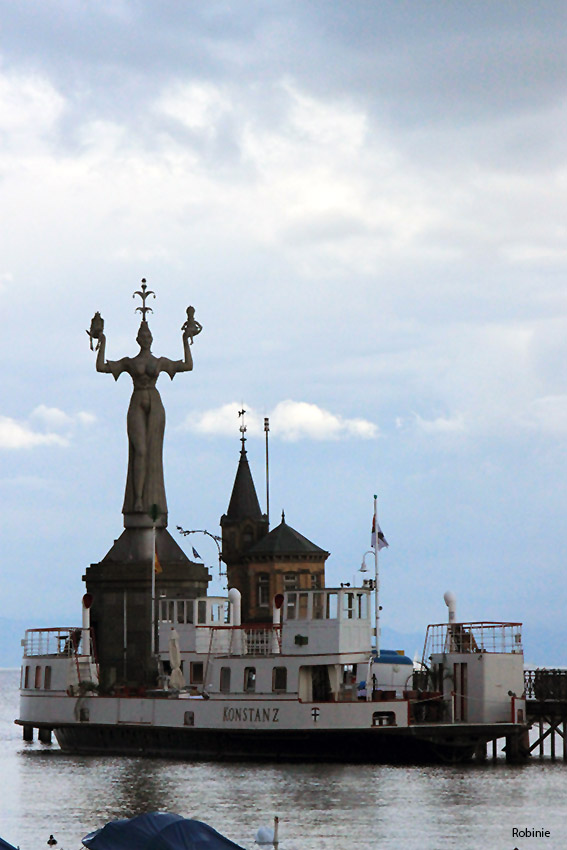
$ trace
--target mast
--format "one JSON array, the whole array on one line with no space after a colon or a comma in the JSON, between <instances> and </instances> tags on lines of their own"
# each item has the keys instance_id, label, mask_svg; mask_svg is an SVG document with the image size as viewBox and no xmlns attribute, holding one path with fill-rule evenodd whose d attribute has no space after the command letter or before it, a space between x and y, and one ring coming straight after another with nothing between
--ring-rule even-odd
<instances>
[{"instance_id":1,"label":"mast","mask_svg":"<svg viewBox=\"0 0 567 850\"><path fill-rule=\"evenodd\" d=\"M268 528L269 526L269 461L268 444L269 422L269 418L265 416L264 420L265 442L265 449L266 471L266 514L268 522Z\"/></svg>"},{"instance_id":2,"label":"mast","mask_svg":"<svg viewBox=\"0 0 567 850\"><path fill-rule=\"evenodd\" d=\"M377 512L377 496L375 493L374 498L373 533L375 566L375 588L374 586L375 616L376 646L376 656L380 658L380 624L379 587L379 559L378 555L379 549L378 541L379 541L377 530L378 529Z\"/></svg>"},{"instance_id":3,"label":"mast","mask_svg":"<svg viewBox=\"0 0 567 850\"><path fill-rule=\"evenodd\" d=\"M379 592L380 588L379 579L379 551L383 548L387 548L389 545L384 536L379 525L377 515L377 496L375 493L374 498L374 510L372 526L371 543L371 550L368 551L374 551L375 567L374 593L375 607L376 652L378 658L380 655L380 615ZM363 568L364 566L364 557L363 559Z\"/></svg>"}]
</instances>

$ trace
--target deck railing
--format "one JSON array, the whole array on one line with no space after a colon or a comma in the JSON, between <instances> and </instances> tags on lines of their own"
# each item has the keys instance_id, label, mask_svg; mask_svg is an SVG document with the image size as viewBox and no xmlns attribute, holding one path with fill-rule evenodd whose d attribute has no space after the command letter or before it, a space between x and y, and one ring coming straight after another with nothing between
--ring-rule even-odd
<instances>
[{"instance_id":1,"label":"deck railing","mask_svg":"<svg viewBox=\"0 0 567 850\"><path fill-rule=\"evenodd\" d=\"M555 669L533 669L524 671L524 676L526 699L536 700L540 701L547 700L563 702L567 702L567 670Z\"/></svg>"},{"instance_id":2,"label":"deck railing","mask_svg":"<svg viewBox=\"0 0 567 850\"><path fill-rule=\"evenodd\" d=\"M478 621L474 622L428 625L423 655L423 663L427 664L431 655L451 652L462 653L484 652L491 653L522 653L521 623L503 622Z\"/></svg>"},{"instance_id":3,"label":"deck railing","mask_svg":"<svg viewBox=\"0 0 567 850\"><path fill-rule=\"evenodd\" d=\"M80 644L82 635L82 629L75 627L59 627L61 628L27 629L23 643L25 657L40 656L63 656L70 657L75 654Z\"/></svg>"},{"instance_id":4,"label":"deck railing","mask_svg":"<svg viewBox=\"0 0 567 850\"><path fill-rule=\"evenodd\" d=\"M200 627L205 633L209 631L209 654L216 654L258 656L267 656L281 652L281 626L264 624L252 625L248 624L244 626L216 626Z\"/></svg>"},{"instance_id":5,"label":"deck railing","mask_svg":"<svg viewBox=\"0 0 567 850\"><path fill-rule=\"evenodd\" d=\"M99 682L99 667L94 637L92 630L88 630L88 646L83 647L83 635L85 630L77 627L57 627L51 628L26 630L25 637L22 642L25 659L54 658L69 659L75 670L77 683L88 682ZM25 663L26 671L30 669L29 665Z\"/></svg>"}]
</instances>

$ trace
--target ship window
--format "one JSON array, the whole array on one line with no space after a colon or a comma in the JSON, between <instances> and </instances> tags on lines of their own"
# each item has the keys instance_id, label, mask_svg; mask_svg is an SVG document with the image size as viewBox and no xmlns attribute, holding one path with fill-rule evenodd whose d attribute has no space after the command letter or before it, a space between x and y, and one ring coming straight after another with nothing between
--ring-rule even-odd
<instances>
[{"instance_id":1,"label":"ship window","mask_svg":"<svg viewBox=\"0 0 567 850\"><path fill-rule=\"evenodd\" d=\"M355 683L356 679L356 665L350 664L344 664L342 670L343 668L343 685L349 687Z\"/></svg>"},{"instance_id":2,"label":"ship window","mask_svg":"<svg viewBox=\"0 0 567 850\"><path fill-rule=\"evenodd\" d=\"M287 689L287 667L273 667L272 686L272 690L275 692L285 692Z\"/></svg>"},{"instance_id":3,"label":"ship window","mask_svg":"<svg viewBox=\"0 0 567 850\"><path fill-rule=\"evenodd\" d=\"M298 575L295 573L285 573L283 581L284 591L295 590L298 588Z\"/></svg>"},{"instance_id":4,"label":"ship window","mask_svg":"<svg viewBox=\"0 0 567 850\"><path fill-rule=\"evenodd\" d=\"M355 617L354 602L354 593L348 592L343 594L343 619L352 619Z\"/></svg>"},{"instance_id":5,"label":"ship window","mask_svg":"<svg viewBox=\"0 0 567 850\"><path fill-rule=\"evenodd\" d=\"M24 686L27 689L29 686L29 682L30 666L26 665L25 669Z\"/></svg>"},{"instance_id":6,"label":"ship window","mask_svg":"<svg viewBox=\"0 0 567 850\"><path fill-rule=\"evenodd\" d=\"M396 726L396 718L394 712L384 711L375 711L372 716L372 726Z\"/></svg>"},{"instance_id":7,"label":"ship window","mask_svg":"<svg viewBox=\"0 0 567 850\"><path fill-rule=\"evenodd\" d=\"M194 604L192 600L186 600L186 623L192 624L194 621Z\"/></svg>"},{"instance_id":8,"label":"ship window","mask_svg":"<svg viewBox=\"0 0 567 850\"><path fill-rule=\"evenodd\" d=\"M367 594L358 594L358 614L360 619L368 619L368 598Z\"/></svg>"},{"instance_id":9,"label":"ship window","mask_svg":"<svg viewBox=\"0 0 567 850\"><path fill-rule=\"evenodd\" d=\"M324 619L324 593L314 593L313 596L313 614L312 612L313 619Z\"/></svg>"},{"instance_id":10,"label":"ship window","mask_svg":"<svg viewBox=\"0 0 567 850\"><path fill-rule=\"evenodd\" d=\"M190 678L192 684L203 684L203 662L191 662L190 667Z\"/></svg>"},{"instance_id":11,"label":"ship window","mask_svg":"<svg viewBox=\"0 0 567 850\"><path fill-rule=\"evenodd\" d=\"M52 667L48 665L45 667L44 676L44 689L49 690L51 687L51 681Z\"/></svg>"},{"instance_id":12,"label":"ship window","mask_svg":"<svg viewBox=\"0 0 567 850\"><path fill-rule=\"evenodd\" d=\"M220 691L224 693L230 693L230 683L231 671L230 667L221 667L220 676Z\"/></svg>"},{"instance_id":13,"label":"ship window","mask_svg":"<svg viewBox=\"0 0 567 850\"><path fill-rule=\"evenodd\" d=\"M42 669L40 666L36 666L35 671L35 680L34 687L38 690L41 686L41 673Z\"/></svg>"},{"instance_id":14,"label":"ship window","mask_svg":"<svg viewBox=\"0 0 567 850\"><path fill-rule=\"evenodd\" d=\"M296 617L296 609L297 593L287 593L286 619L290 620L294 620Z\"/></svg>"},{"instance_id":15,"label":"ship window","mask_svg":"<svg viewBox=\"0 0 567 850\"><path fill-rule=\"evenodd\" d=\"M182 601L177 601L177 623L185 623L185 603Z\"/></svg>"},{"instance_id":16,"label":"ship window","mask_svg":"<svg viewBox=\"0 0 567 850\"><path fill-rule=\"evenodd\" d=\"M192 711L186 711L184 714L184 725L189 726L194 726L194 712Z\"/></svg>"},{"instance_id":17,"label":"ship window","mask_svg":"<svg viewBox=\"0 0 567 850\"><path fill-rule=\"evenodd\" d=\"M265 607L269 605L270 578L268 573L259 573L257 581L257 590L258 606Z\"/></svg>"},{"instance_id":18,"label":"ship window","mask_svg":"<svg viewBox=\"0 0 567 850\"><path fill-rule=\"evenodd\" d=\"M244 692L255 692L256 688L256 667L246 667L244 673Z\"/></svg>"},{"instance_id":19,"label":"ship window","mask_svg":"<svg viewBox=\"0 0 567 850\"><path fill-rule=\"evenodd\" d=\"M337 593L327 593L327 619L337 619L338 613L338 604Z\"/></svg>"},{"instance_id":20,"label":"ship window","mask_svg":"<svg viewBox=\"0 0 567 850\"><path fill-rule=\"evenodd\" d=\"M174 601L169 601L168 603L168 607L167 622L171 622L172 624L174 621Z\"/></svg>"},{"instance_id":21,"label":"ship window","mask_svg":"<svg viewBox=\"0 0 567 850\"><path fill-rule=\"evenodd\" d=\"M198 600L198 624L206 624L206 600Z\"/></svg>"},{"instance_id":22,"label":"ship window","mask_svg":"<svg viewBox=\"0 0 567 850\"><path fill-rule=\"evenodd\" d=\"M308 609L308 593L299 593L298 596L299 605L298 606L298 619L307 619Z\"/></svg>"},{"instance_id":23,"label":"ship window","mask_svg":"<svg viewBox=\"0 0 567 850\"><path fill-rule=\"evenodd\" d=\"M211 622L217 623L221 621L222 607L219 603L211 604Z\"/></svg>"}]
</instances>

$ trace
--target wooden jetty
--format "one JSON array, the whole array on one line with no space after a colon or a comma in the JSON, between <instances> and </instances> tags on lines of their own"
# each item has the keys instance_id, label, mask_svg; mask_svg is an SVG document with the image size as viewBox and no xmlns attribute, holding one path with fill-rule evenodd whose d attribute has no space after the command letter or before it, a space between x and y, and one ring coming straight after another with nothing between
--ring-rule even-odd
<instances>
[{"instance_id":1,"label":"wooden jetty","mask_svg":"<svg viewBox=\"0 0 567 850\"><path fill-rule=\"evenodd\" d=\"M538 737L529 747L529 754L533 754L536 750L540 758L544 758L544 743L548 738L550 757L555 760L559 755L567 762L567 670L557 669L537 669L524 671L527 720L531 728L537 729Z\"/></svg>"}]
</instances>

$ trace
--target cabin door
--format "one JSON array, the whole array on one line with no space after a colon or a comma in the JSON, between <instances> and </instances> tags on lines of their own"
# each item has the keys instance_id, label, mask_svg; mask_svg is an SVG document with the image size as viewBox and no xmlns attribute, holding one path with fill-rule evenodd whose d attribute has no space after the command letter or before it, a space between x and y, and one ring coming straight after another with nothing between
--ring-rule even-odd
<instances>
[{"instance_id":1,"label":"cabin door","mask_svg":"<svg viewBox=\"0 0 567 850\"><path fill-rule=\"evenodd\" d=\"M467 673L468 667L468 663L454 663L455 712L454 717L455 721L467 722L468 689L468 677Z\"/></svg>"},{"instance_id":2,"label":"cabin door","mask_svg":"<svg viewBox=\"0 0 567 850\"><path fill-rule=\"evenodd\" d=\"M318 665L312 667L312 674L313 702L325 702L331 700L331 687L328 669L327 665Z\"/></svg>"}]
</instances>

